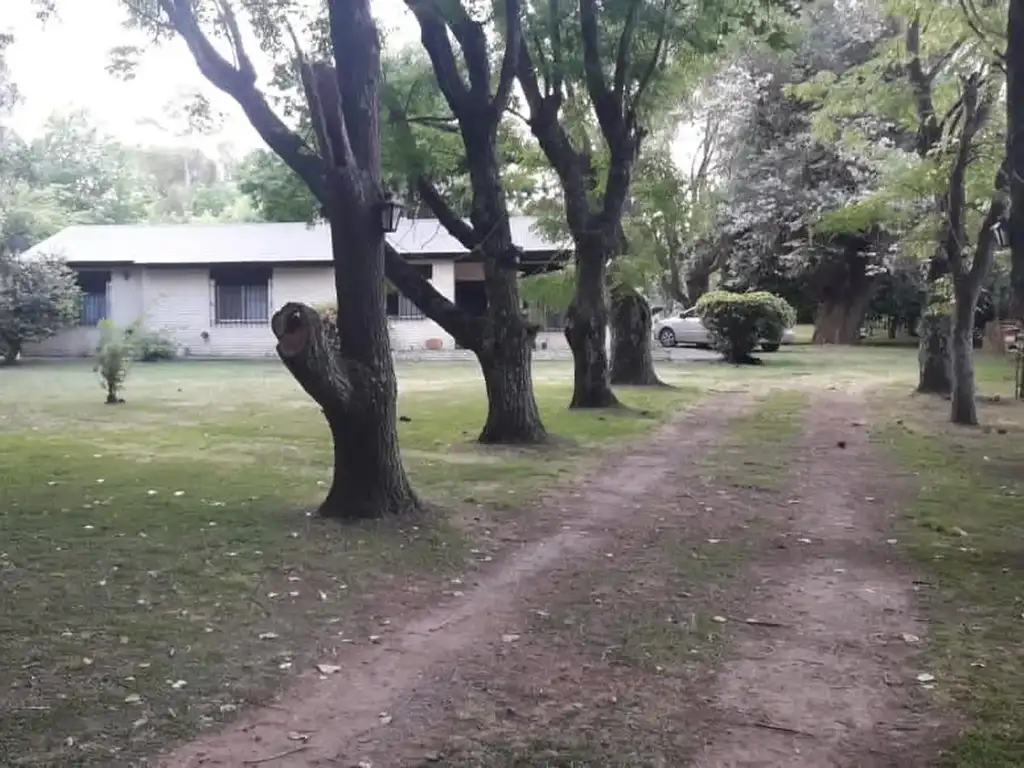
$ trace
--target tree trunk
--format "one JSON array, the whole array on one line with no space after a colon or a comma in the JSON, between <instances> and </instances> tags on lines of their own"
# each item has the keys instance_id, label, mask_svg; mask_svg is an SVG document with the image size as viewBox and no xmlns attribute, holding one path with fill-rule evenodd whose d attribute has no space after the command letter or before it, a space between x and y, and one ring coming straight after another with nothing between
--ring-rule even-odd
<instances>
[{"instance_id":1,"label":"tree trunk","mask_svg":"<svg viewBox=\"0 0 1024 768\"><path fill-rule=\"evenodd\" d=\"M610 382L614 385L647 386L667 386L658 377L655 371L651 348L652 332L652 320L649 304L641 294L631 287L618 283L611 291L611 334L612 338Z\"/></svg>"},{"instance_id":2,"label":"tree trunk","mask_svg":"<svg viewBox=\"0 0 1024 768\"><path fill-rule=\"evenodd\" d=\"M860 328L870 300L870 291L864 290L856 293L839 296L833 299L828 299L819 303L812 340L816 344L857 344L860 340Z\"/></svg>"},{"instance_id":3,"label":"tree trunk","mask_svg":"<svg viewBox=\"0 0 1024 768\"><path fill-rule=\"evenodd\" d=\"M609 384L609 369L606 341L608 315L605 294L605 253L598 235L590 235L576 240L576 279L575 292L567 311L565 336L573 354L574 364L574 385L570 408L607 408L621 405Z\"/></svg>"},{"instance_id":4,"label":"tree trunk","mask_svg":"<svg viewBox=\"0 0 1024 768\"><path fill-rule=\"evenodd\" d=\"M973 346L974 312L976 301L972 301L969 295L958 295L954 313L954 324L952 336L952 368L953 380L951 410L951 421L956 424L965 425L978 425L978 418L975 397L975 382L973 360Z\"/></svg>"},{"instance_id":5,"label":"tree trunk","mask_svg":"<svg viewBox=\"0 0 1024 768\"><path fill-rule=\"evenodd\" d=\"M532 334L523 318L514 315L511 321L499 324L493 320L488 330L488 337L493 336L493 342L485 342L485 352L478 355L484 376L488 401L487 419L478 441L487 444L533 444L545 442L549 436L542 422L534 394L532 376Z\"/></svg>"},{"instance_id":6,"label":"tree trunk","mask_svg":"<svg viewBox=\"0 0 1024 768\"><path fill-rule=\"evenodd\" d=\"M689 306L694 306L701 297L709 291L711 273L697 272L691 274L686 281L686 289Z\"/></svg>"},{"instance_id":7,"label":"tree trunk","mask_svg":"<svg viewBox=\"0 0 1024 768\"><path fill-rule=\"evenodd\" d=\"M0 340L0 356L4 365L13 365L17 363L21 352L21 343L17 341L4 340Z\"/></svg>"},{"instance_id":8,"label":"tree trunk","mask_svg":"<svg viewBox=\"0 0 1024 768\"><path fill-rule=\"evenodd\" d=\"M364 519L411 513L419 510L419 502L411 487L400 457L397 430L397 386L389 349L386 361L382 359L365 366L342 356L338 328L322 320L314 309L302 304L288 303L273 316L272 327L278 339L277 353L303 388L321 407L331 432L334 448L333 477L329 492L318 510L323 517L345 519Z\"/></svg>"},{"instance_id":9,"label":"tree trunk","mask_svg":"<svg viewBox=\"0 0 1024 768\"><path fill-rule=\"evenodd\" d=\"M948 315L927 313L921 319L919 337L919 380L917 391L924 394L950 395L953 388L951 352L951 320Z\"/></svg>"},{"instance_id":10,"label":"tree trunk","mask_svg":"<svg viewBox=\"0 0 1024 768\"><path fill-rule=\"evenodd\" d=\"M277 354L301 386L322 408L334 442L333 480L319 511L324 518L365 519L419 512L420 506L401 461L397 429L397 386L386 319L384 238L377 207L380 196L378 104L379 42L366 0L342 11L329 4L331 30L339 69L318 62L302 70L321 153L328 159L326 211L330 226L337 304L337 324L324 323L316 311L303 304L288 303L273 315L271 327L277 339Z\"/></svg>"},{"instance_id":11,"label":"tree trunk","mask_svg":"<svg viewBox=\"0 0 1024 768\"><path fill-rule=\"evenodd\" d=\"M532 372L532 354L536 332L522 314L516 261L520 254L513 241L504 191L502 187L495 131L488 129L489 100L484 99L479 119L463 129L473 191L472 225L477 233L485 233L479 247L485 254L484 277L487 300L487 318L478 355L484 375L488 400L488 417L479 438L479 442L494 444L532 444L546 442L548 434L542 422L533 387Z\"/></svg>"}]
</instances>

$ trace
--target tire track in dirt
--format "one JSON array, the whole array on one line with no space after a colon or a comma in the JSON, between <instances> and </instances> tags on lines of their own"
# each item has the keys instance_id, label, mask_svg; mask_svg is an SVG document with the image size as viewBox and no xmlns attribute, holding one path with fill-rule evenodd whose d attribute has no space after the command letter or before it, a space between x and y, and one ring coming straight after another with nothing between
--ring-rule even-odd
<instances>
[{"instance_id":1,"label":"tire track in dirt","mask_svg":"<svg viewBox=\"0 0 1024 768\"><path fill-rule=\"evenodd\" d=\"M759 618L779 624L773 627L743 627L735 632L732 651L718 674L709 713L701 727L704 745L692 764L698 768L805 768L928 765L928 761L909 753L907 741L918 727L906 706L906 686L916 685L912 642L922 634L922 623L916 617L912 576L898 561L898 554L888 542L885 502L900 494L896 484L872 453L864 423L865 408L861 395L830 392L814 399L802 447L793 458L789 495L790 529L777 539L776 548L751 565L755 586L747 601Z\"/></svg>"},{"instance_id":2,"label":"tire track in dirt","mask_svg":"<svg viewBox=\"0 0 1024 768\"><path fill-rule=\"evenodd\" d=\"M384 638L378 646L350 647L336 659L343 671L323 680L312 674L300 679L271 706L256 711L223 729L197 739L158 761L163 768L232 767L266 762L278 766L352 766L373 749L382 731L402 732L386 724L405 715L399 708L421 687L432 684L427 671L445 662L456 664L461 654L502 643L502 636L516 620L520 597L543 583L544 574L568 560L585 555L613 535L615 526L629 525L632 516L674 492L677 474L715 444L726 424L743 412L750 398L741 393L723 393L679 416L652 436L604 460L598 471L581 483L581 491L547 500L541 516L553 524L551 534L528 541L479 578L479 584L448 604L430 608ZM407 717L404 727L410 732L416 729L415 718ZM296 742L297 734L308 734L308 740Z\"/></svg>"}]
</instances>

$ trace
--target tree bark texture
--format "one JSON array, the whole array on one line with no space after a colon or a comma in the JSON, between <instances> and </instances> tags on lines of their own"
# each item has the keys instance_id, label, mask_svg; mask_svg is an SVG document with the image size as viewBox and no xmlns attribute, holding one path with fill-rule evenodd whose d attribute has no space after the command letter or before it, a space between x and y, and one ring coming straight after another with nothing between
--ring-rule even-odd
<instances>
[{"instance_id":1,"label":"tree bark texture","mask_svg":"<svg viewBox=\"0 0 1024 768\"><path fill-rule=\"evenodd\" d=\"M419 25L422 41L431 59L439 87L457 121L465 150L473 198L469 224L454 212L428 178L419 179L419 192L446 229L468 249L483 254L487 311L476 338L459 344L475 352L483 371L488 398L488 418L478 438L483 443L523 444L544 442L548 438L535 397L532 379L532 350L536 331L522 314L518 283L518 261L520 254L512 239L505 193L501 181L497 134L511 91L522 42L519 0L505 0L506 39L500 72L492 92L491 59L483 27L472 21L460 6L448 15L442 14L438 5L408 1ZM453 39L460 46L466 75L462 75L451 45Z\"/></svg>"},{"instance_id":2,"label":"tree bark texture","mask_svg":"<svg viewBox=\"0 0 1024 768\"><path fill-rule=\"evenodd\" d=\"M576 239L576 289L567 311L565 336L573 354L574 366L574 381L572 398L569 407L582 409L615 407L621 404L610 387L608 357L606 348L608 319L605 283L605 259L600 242L595 242L596 238Z\"/></svg>"},{"instance_id":3,"label":"tree bark texture","mask_svg":"<svg viewBox=\"0 0 1024 768\"><path fill-rule=\"evenodd\" d=\"M822 266L816 279L821 287L816 292L819 299L812 342L816 344L855 344L860 342L860 329L870 303L872 287L871 277L867 273L867 261L861 250L862 243L849 244L841 255Z\"/></svg>"},{"instance_id":4,"label":"tree bark texture","mask_svg":"<svg viewBox=\"0 0 1024 768\"><path fill-rule=\"evenodd\" d=\"M968 290L964 294L956 297L951 349L953 382L951 404L951 421L956 424L965 425L978 425L978 420L975 392L976 392L973 359L974 312L977 301L976 296L973 300Z\"/></svg>"},{"instance_id":5,"label":"tree bark texture","mask_svg":"<svg viewBox=\"0 0 1024 768\"><path fill-rule=\"evenodd\" d=\"M649 304L641 294L629 285L617 284L610 290L611 306L611 333L612 337L610 379L611 385L648 386L667 386L659 379L655 370L652 353L652 319Z\"/></svg>"},{"instance_id":6,"label":"tree bark texture","mask_svg":"<svg viewBox=\"0 0 1024 768\"><path fill-rule=\"evenodd\" d=\"M325 211L331 211L335 169L305 138L285 124L256 85L258 76L242 40L230 2L219 5L229 56L224 55L205 32L191 2L184 0L155 0L158 8L186 43L201 73L214 85L237 101L262 139L305 182ZM428 29L422 30L425 45L429 38L441 44L429 51L441 88L458 80L460 88L458 98L482 104L490 94L488 51L483 27L464 14L453 14L452 31L469 58L485 65L468 73L471 88L461 81L460 67L453 54L447 24L433 4L416 3L412 11L424 10ZM473 350L482 360L507 360L516 357L503 350L482 355L483 323L451 302L388 244L384 243L384 273L390 282L429 317L451 335L461 347ZM363 1L328 0L327 7L331 22L331 43L339 70L364 54L365 46L355 37L371 33L364 25ZM521 46L518 0L506 0L508 42L499 83L489 104L485 121L492 129L504 114L516 68L516 56ZM370 77L365 67L355 67L363 82L357 82L342 72L339 81L346 78L355 90L341 102L347 115L349 102L359 102L376 76ZM518 389L525 401L505 404L524 415L531 412L532 385ZM367 130L376 130L379 116L374 113L372 123L348 126L354 145ZM518 339L522 334L517 331L510 335L500 328L491 330L490 339ZM502 424L525 426L524 418L505 418ZM492 439L498 439L498 427L485 427L484 432ZM530 428L535 436L545 434L537 416L537 425ZM512 442L522 442L521 430L508 437ZM446 54L442 60L434 57L439 50ZM333 131L337 138L347 141L341 132ZM515 282L515 269L507 279ZM378 45L374 28L372 42ZM469 120L480 120L479 112ZM342 44L357 47L341 49ZM499 325L512 326L512 320Z\"/></svg>"},{"instance_id":7,"label":"tree bark texture","mask_svg":"<svg viewBox=\"0 0 1024 768\"><path fill-rule=\"evenodd\" d=\"M334 442L333 480L319 513L327 518L360 519L412 513L421 508L401 461L397 429L397 387L386 319L384 235L380 225L378 204L381 199L378 114L379 40L367 0L356 0L342 10L333 3L328 6L331 39L339 69L324 64L302 65L302 76L318 146L327 168L325 212L330 224L337 304L337 325L325 324L314 310L302 304L288 303L271 318L279 356L301 386L322 408Z\"/></svg>"},{"instance_id":8,"label":"tree bark texture","mask_svg":"<svg viewBox=\"0 0 1024 768\"><path fill-rule=\"evenodd\" d=\"M918 359L919 363L919 377L917 391L923 394L935 394L945 396L951 394L953 385L951 349L952 340L951 319L948 315L928 313L922 317L920 326Z\"/></svg>"},{"instance_id":9,"label":"tree bark texture","mask_svg":"<svg viewBox=\"0 0 1024 768\"><path fill-rule=\"evenodd\" d=\"M870 292L865 290L852 295L842 295L820 302L815 317L815 325L811 341L816 344L833 344L842 345L855 344L860 341L860 328L870 301Z\"/></svg>"}]
</instances>

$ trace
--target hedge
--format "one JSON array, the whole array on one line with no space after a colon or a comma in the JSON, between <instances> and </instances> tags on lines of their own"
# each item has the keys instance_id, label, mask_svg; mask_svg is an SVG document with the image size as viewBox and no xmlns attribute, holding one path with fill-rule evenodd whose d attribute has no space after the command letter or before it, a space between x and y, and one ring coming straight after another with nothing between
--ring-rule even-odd
<instances>
[{"instance_id":1,"label":"hedge","mask_svg":"<svg viewBox=\"0 0 1024 768\"><path fill-rule=\"evenodd\" d=\"M741 363L755 362L752 354L762 340L779 341L784 331L795 323L796 313L792 306L778 295L763 291L740 293L724 291L714 291L706 294L697 302L697 309L704 325L710 333L712 344L728 362Z\"/></svg>"}]
</instances>

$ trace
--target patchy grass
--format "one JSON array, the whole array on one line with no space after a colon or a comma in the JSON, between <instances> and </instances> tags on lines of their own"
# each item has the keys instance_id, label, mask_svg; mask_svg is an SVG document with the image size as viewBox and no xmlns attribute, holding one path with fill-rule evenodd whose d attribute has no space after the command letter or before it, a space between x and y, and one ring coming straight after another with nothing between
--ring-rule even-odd
<instances>
[{"instance_id":1,"label":"patchy grass","mask_svg":"<svg viewBox=\"0 0 1024 768\"><path fill-rule=\"evenodd\" d=\"M186 363L136 367L129 379L125 406L105 407L100 387L88 368L79 364L30 365L0 372L0 584L4 605L0 630L0 765L124 765L266 698L313 662L329 661L340 643L367 643L389 631L391 617L438 594L468 556L467 535L443 520L341 526L309 517L329 478L330 446L322 415L278 364L263 363ZM540 487L559 479L595 448L643 433L700 394L694 389L619 392L633 410L615 414L569 413L569 368L538 366L538 396L550 431L572 441L566 449L516 450L484 449L471 443L484 418L485 404L475 366L427 364L401 368L401 439L412 480L426 496L445 504L470 500L508 505L523 503Z\"/></svg>"},{"instance_id":2,"label":"patchy grass","mask_svg":"<svg viewBox=\"0 0 1024 768\"><path fill-rule=\"evenodd\" d=\"M907 509L899 536L925 572L928 584L918 591L929 622L928 670L938 678L930 704L944 711L959 711L966 728L952 741L941 765L963 768L1007 768L1024 765L1024 651L1020 642L1024 621L1024 439L1024 405L1005 402L981 405L982 429L955 428L948 424L948 403L928 398L904 398L880 404L876 439L887 444L894 458L913 474L917 495ZM979 359L982 389L1001 388L1006 380L1001 366Z\"/></svg>"},{"instance_id":3,"label":"patchy grass","mask_svg":"<svg viewBox=\"0 0 1024 768\"><path fill-rule=\"evenodd\" d=\"M761 398L753 411L732 423L717 449L706 461L706 469L717 481L732 487L759 490L776 490L789 480L792 450L802 431L804 413L809 403L808 392L776 389Z\"/></svg>"}]
</instances>

